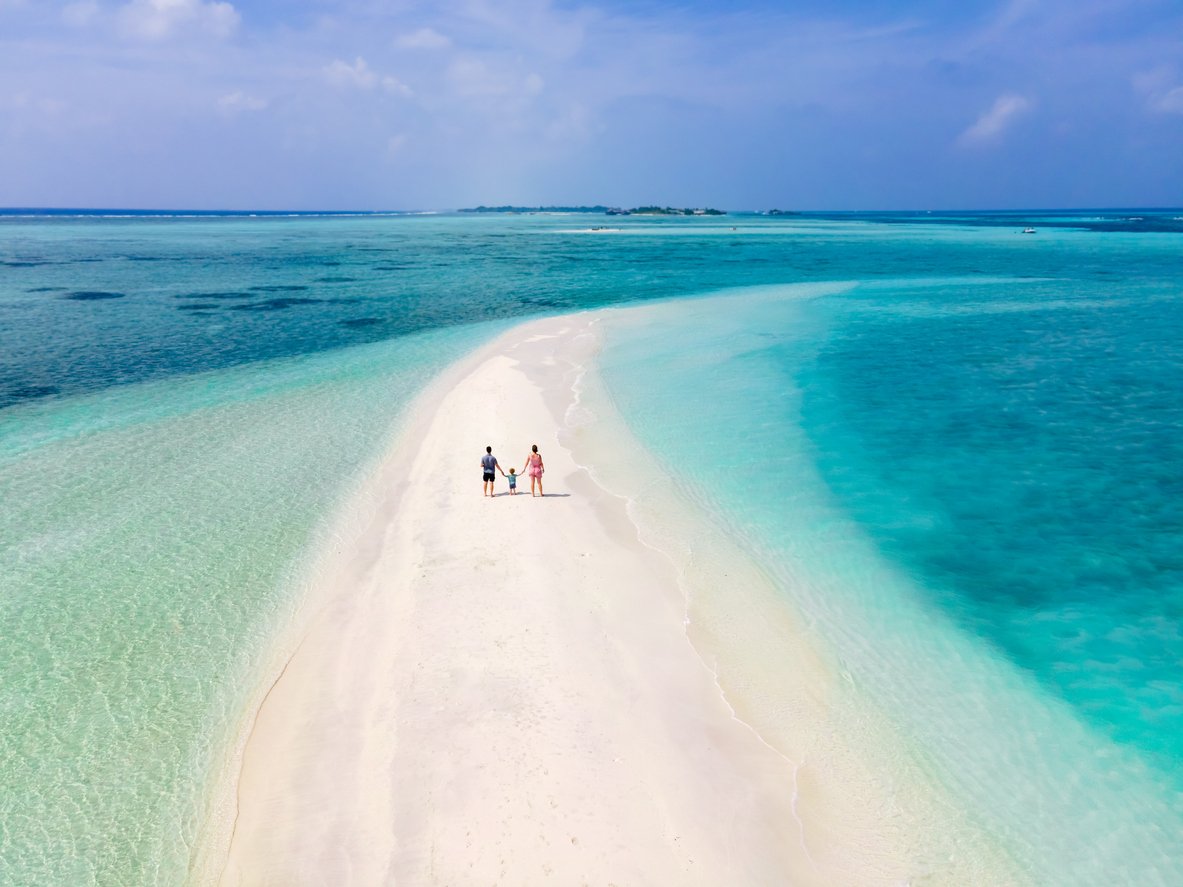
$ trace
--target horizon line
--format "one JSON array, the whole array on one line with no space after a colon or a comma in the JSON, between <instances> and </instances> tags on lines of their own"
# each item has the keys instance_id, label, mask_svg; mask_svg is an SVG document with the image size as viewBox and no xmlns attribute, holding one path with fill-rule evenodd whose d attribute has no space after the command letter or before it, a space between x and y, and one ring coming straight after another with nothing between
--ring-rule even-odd
<instances>
[{"instance_id":1,"label":"horizon line","mask_svg":"<svg viewBox=\"0 0 1183 887\"><path fill-rule=\"evenodd\" d=\"M558 205L479 204L475 206L422 209L263 209L132 207L0 206L0 216L75 214L81 215L240 216L369 216L422 215L460 213L480 207L492 207L495 215L499 206L510 206L525 212L581 213L584 206L588 208L585 214L604 214L590 207L603 204ZM1183 206L1114 206L971 208L819 209L725 209L726 213L761 215L775 212L793 215L848 215L893 214L946 215L962 213L985 214L1115 212L1183 212Z\"/></svg>"}]
</instances>

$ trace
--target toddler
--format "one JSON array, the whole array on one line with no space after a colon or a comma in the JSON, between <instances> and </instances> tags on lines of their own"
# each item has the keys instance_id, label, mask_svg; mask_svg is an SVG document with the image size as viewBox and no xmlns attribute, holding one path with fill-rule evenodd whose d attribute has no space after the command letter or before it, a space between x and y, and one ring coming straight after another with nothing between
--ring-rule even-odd
<instances>
[{"instance_id":1,"label":"toddler","mask_svg":"<svg viewBox=\"0 0 1183 887\"><path fill-rule=\"evenodd\" d=\"M507 476L509 487L509 491L511 495L516 495L516 479L517 481L516 469L511 467L509 474Z\"/></svg>"}]
</instances>

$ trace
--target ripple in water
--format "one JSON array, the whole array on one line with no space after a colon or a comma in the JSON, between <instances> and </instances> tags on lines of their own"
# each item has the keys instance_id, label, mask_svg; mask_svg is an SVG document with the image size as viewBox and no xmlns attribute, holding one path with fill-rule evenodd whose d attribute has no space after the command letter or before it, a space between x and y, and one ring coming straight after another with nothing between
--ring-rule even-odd
<instances>
[{"instance_id":1,"label":"ripple in water","mask_svg":"<svg viewBox=\"0 0 1183 887\"><path fill-rule=\"evenodd\" d=\"M97 301L118 299L125 298L125 294L117 292L84 290L71 292L66 295L62 296L63 299L75 301Z\"/></svg>"},{"instance_id":2,"label":"ripple in water","mask_svg":"<svg viewBox=\"0 0 1183 887\"><path fill-rule=\"evenodd\" d=\"M291 307L318 304L327 301L323 299L302 297L280 297L266 300L262 302L251 304L239 304L232 306L232 310L262 312L283 310Z\"/></svg>"},{"instance_id":3,"label":"ripple in water","mask_svg":"<svg viewBox=\"0 0 1183 887\"><path fill-rule=\"evenodd\" d=\"M359 329L380 325L384 322L382 318L372 317L357 318L347 319L339 321L340 325L348 328Z\"/></svg>"},{"instance_id":4,"label":"ripple in water","mask_svg":"<svg viewBox=\"0 0 1183 887\"><path fill-rule=\"evenodd\" d=\"M216 299L233 300L259 298L257 293L234 291L225 291L221 292L199 292L179 294L173 297L177 299L188 299L205 300Z\"/></svg>"}]
</instances>

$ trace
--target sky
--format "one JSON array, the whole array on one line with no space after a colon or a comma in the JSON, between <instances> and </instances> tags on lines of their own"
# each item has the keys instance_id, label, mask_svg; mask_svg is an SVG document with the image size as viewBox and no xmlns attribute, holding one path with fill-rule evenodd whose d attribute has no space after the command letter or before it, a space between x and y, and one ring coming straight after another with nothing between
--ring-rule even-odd
<instances>
[{"instance_id":1,"label":"sky","mask_svg":"<svg viewBox=\"0 0 1183 887\"><path fill-rule=\"evenodd\" d=\"M588 0L0 0L0 206L316 210L427 210L504 203L711 206L725 209L870 210L1183 206L1183 2L1179 0L733 0Z\"/></svg>"}]
</instances>

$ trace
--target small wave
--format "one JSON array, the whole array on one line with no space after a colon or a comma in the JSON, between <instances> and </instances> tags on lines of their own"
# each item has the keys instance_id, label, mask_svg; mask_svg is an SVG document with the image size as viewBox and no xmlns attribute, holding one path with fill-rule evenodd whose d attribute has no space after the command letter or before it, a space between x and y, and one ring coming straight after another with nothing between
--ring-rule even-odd
<instances>
[{"instance_id":1,"label":"small wave","mask_svg":"<svg viewBox=\"0 0 1183 887\"><path fill-rule=\"evenodd\" d=\"M84 291L75 291L62 296L63 299L79 301L95 301L125 298L125 293L102 291L94 291L86 290Z\"/></svg>"},{"instance_id":2,"label":"small wave","mask_svg":"<svg viewBox=\"0 0 1183 887\"><path fill-rule=\"evenodd\" d=\"M57 386L49 385L33 385L14 388L9 390L7 394L7 401L12 402L24 400L39 399L57 394L61 391Z\"/></svg>"},{"instance_id":3,"label":"small wave","mask_svg":"<svg viewBox=\"0 0 1183 887\"><path fill-rule=\"evenodd\" d=\"M223 292L200 292L180 294L173 296L177 299L183 299L208 300L213 299L224 300L245 299L256 298L258 294L249 292L235 291L227 291Z\"/></svg>"},{"instance_id":4,"label":"small wave","mask_svg":"<svg viewBox=\"0 0 1183 887\"><path fill-rule=\"evenodd\" d=\"M301 297L280 297L253 304L241 304L232 306L234 310L247 311L256 311L260 312L286 309L295 306L321 303L327 301L322 299Z\"/></svg>"}]
</instances>

